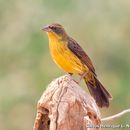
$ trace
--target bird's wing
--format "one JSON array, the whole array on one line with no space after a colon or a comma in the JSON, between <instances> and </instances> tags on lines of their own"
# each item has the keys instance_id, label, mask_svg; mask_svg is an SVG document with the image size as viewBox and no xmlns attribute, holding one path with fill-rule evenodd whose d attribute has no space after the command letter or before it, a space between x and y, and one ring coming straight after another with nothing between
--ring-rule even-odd
<instances>
[{"instance_id":1,"label":"bird's wing","mask_svg":"<svg viewBox=\"0 0 130 130\"><path fill-rule=\"evenodd\" d=\"M96 76L95 69L92 63L92 62L88 56L77 42L71 38L69 38L68 43L68 47L71 51L72 52L79 58L81 62L87 66L92 73Z\"/></svg>"}]
</instances>

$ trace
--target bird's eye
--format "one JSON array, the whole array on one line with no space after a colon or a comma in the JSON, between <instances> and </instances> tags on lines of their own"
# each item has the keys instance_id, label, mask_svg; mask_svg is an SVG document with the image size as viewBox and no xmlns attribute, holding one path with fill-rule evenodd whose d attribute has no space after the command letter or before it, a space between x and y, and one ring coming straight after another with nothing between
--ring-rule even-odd
<instances>
[{"instance_id":1,"label":"bird's eye","mask_svg":"<svg viewBox=\"0 0 130 130\"><path fill-rule=\"evenodd\" d=\"M60 34L62 31L60 28L53 26L50 27L55 33Z\"/></svg>"},{"instance_id":2,"label":"bird's eye","mask_svg":"<svg viewBox=\"0 0 130 130\"><path fill-rule=\"evenodd\" d=\"M49 27L53 30L57 30L57 28L53 26Z\"/></svg>"}]
</instances>

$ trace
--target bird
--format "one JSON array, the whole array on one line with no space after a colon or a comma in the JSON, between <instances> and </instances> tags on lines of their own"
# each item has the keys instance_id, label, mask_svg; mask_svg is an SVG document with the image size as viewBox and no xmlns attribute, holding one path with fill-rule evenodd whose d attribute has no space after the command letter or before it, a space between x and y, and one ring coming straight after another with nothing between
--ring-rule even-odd
<instances>
[{"instance_id":1,"label":"bird","mask_svg":"<svg viewBox=\"0 0 130 130\"><path fill-rule=\"evenodd\" d=\"M80 76L80 79L84 79L90 93L95 100L96 104L100 107L109 107L110 101L111 98L112 100L112 96L101 83L98 79L96 74L95 69L91 60L88 55L87 55L83 49L73 38L69 36L63 26L57 23L53 23L43 27L42 30L46 32L48 36L49 43L49 47L52 58L57 65L64 71L71 75L75 74Z\"/></svg>"}]
</instances>

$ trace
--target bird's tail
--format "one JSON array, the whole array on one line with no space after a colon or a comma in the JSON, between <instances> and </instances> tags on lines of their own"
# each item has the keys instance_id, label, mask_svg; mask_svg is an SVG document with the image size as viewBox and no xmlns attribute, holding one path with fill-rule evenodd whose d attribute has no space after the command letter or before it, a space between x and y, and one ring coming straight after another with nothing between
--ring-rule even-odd
<instances>
[{"instance_id":1,"label":"bird's tail","mask_svg":"<svg viewBox=\"0 0 130 130\"><path fill-rule=\"evenodd\" d=\"M84 78L89 90L91 94L94 98L95 99L98 106L101 107L108 107L109 105L109 99L112 99L112 96L111 95L100 82L94 75L93 78L90 80L89 81L87 77Z\"/></svg>"}]
</instances>

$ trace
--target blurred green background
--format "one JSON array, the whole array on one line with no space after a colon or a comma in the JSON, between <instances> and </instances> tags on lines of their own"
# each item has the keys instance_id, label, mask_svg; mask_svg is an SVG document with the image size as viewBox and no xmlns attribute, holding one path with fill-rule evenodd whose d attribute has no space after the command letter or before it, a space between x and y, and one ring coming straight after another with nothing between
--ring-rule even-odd
<instances>
[{"instance_id":1,"label":"blurred green background","mask_svg":"<svg viewBox=\"0 0 130 130\"><path fill-rule=\"evenodd\" d=\"M47 84L55 78L64 74L53 62L49 53L47 35L40 30L44 25L55 22L64 25L68 33L75 39L76 39L89 55L94 63L99 78L106 87L113 95L113 99L109 108L101 110L103 116L111 115L125 109L130 107L130 96L129 98L130 90L130 0L97 0L39 0L35 1L29 0L0 0L0 130L28 130L32 129L36 113L36 104ZM127 114L113 121L104 123L107 124L126 124L130 123L130 114Z\"/></svg>"}]
</instances>

